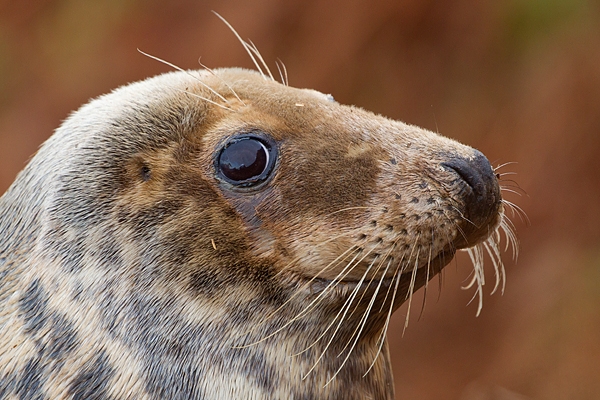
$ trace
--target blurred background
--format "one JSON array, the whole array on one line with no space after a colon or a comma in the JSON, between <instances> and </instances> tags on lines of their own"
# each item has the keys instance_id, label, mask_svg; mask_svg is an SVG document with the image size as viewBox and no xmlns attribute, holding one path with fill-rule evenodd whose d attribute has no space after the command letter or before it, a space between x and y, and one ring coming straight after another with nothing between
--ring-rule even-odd
<instances>
[{"instance_id":1,"label":"blurred background","mask_svg":"<svg viewBox=\"0 0 600 400\"><path fill-rule=\"evenodd\" d=\"M476 304L467 304L475 292L460 289L472 270L467 257L461 257L446 268L440 297L435 280L420 319L420 301L415 301L407 331L402 333L406 309L397 311L389 335L398 399L600 399L600 22L600 5L597 1L575 0L438 1L428 0L376 1L340 0L173 1L110 0L104 1L52 0L0 1L0 193L4 192L38 147L71 112L92 98L123 84L168 71L168 67L138 53L137 48L185 68L199 68L198 58L209 67L239 66L253 68L249 58L231 32L210 11L220 12L246 38L253 40L274 70L277 57L286 64L291 86L313 88L333 95L340 103L353 104L387 116L430 129L482 150L494 165L509 163L500 172L511 172L523 195L505 194L527 212L531 226L514 217L522 247L517 264L505 253L508 281L504 295L493 294L487 286L482 315L476 317ZM491 267L487 279L494 281Z\"/></svg>"}]
</instances>

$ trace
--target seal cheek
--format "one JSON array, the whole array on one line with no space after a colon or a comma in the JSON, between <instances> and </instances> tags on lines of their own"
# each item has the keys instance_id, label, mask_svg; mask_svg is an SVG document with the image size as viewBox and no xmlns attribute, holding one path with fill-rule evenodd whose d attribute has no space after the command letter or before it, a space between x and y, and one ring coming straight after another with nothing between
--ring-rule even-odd
<instances>
[{"instance_id":1,"label":"seal cheek","mask_svg":"<svg viewBox=\"0 0 600 400\"><path fill-rule=\"evenodd\" d=\"M283 205L285 209L297 215L328 215L346 208L364 206L377 190L377 183L380 172L380 167L373 150L364 150L355 155L329 147L314 149L305 149L300 156L288 157L294 163L284 163L286 158L282 158L280 185Z\"/></svg>"}]
</instances>

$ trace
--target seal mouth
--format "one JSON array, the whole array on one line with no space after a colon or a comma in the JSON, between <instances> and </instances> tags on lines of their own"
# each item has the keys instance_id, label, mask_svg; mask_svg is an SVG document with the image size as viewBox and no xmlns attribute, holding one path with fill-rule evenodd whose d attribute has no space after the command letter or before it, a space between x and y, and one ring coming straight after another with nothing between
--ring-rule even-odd
<instances>
[{"instance_id":1,"label":"seal mouth","mask_svg":"<svg viewBox=\"0 0 600 400\"><path fill-rule=\"evenodd\" d=\"M330 291L326 296L337 297L346 297L356 290L360 290L366 293L373 293L377 291L385 293L389 292L389 288L396 287L398 292L405 292L407 295L409 290L413 292L417 290L421 287L429 280L439 273L443 268L451 262L455 255L457 249L448 249L441 252L434 258L428 262L417 266L416 272L413 267L403 266L400 273L385 278L369 277L365 277L362 279L343 279L339 280L314 277L310 278L304 277L300 278L309 284L308 290L313 294L323 296L325 291Z\"/></svg>"}]
</instances>

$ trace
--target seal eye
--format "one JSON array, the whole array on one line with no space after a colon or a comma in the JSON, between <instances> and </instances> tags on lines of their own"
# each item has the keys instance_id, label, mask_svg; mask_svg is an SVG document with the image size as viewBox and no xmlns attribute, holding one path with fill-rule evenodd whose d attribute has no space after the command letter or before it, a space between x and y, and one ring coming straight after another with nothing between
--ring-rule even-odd
<instances>
[{"instance_id":1,"label":"seal eye","mask_svg":"<svg viewBox=\"0 0 600 400\"><path fill-rule=\"evenodd\" d=\"M246 187L255 185L264 181L268 178L271 172L274 161L272 146L259 138L252 136L243 136L230 140L220 152L216 161L217 168L220 173L228 182L238 186Z\"/></svg>"}]
</instances>

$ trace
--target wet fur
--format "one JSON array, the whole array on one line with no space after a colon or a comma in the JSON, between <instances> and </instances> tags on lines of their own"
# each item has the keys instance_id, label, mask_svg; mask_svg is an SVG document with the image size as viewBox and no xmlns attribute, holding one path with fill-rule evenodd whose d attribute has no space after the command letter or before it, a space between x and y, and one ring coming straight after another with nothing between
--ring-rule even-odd
<instances>
[{"instance_id":1,"label":"wet fur","mask_svg":"<svg viewBox=\"0 0 600 400\"><path fill-rule=\"evenodd\" d=\"M79 399L331 398L356 399L393 397L393 381L384 336L391 313L447 264L456 248L475 245L506 224L501 207L491 224L472 236L474 242L459 237L467 224L461 214L461 195L454 176L438 166L449 153L469 157L473 149L424 130L375 115L361 109L339 105L321 93L287 87L252 71L228 69L169 73L118 89L80 108L55 132L0 200L0 398ZM276 174L265 186L249 194L237 191L215 178L213 157L217 148L232 134L253 131L265 132L281 144ZM497 237L488 240L497 263Z\"/></svg>"}]
</instances>

